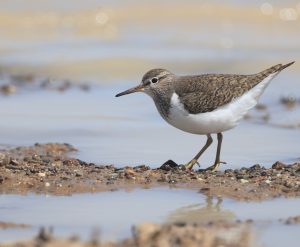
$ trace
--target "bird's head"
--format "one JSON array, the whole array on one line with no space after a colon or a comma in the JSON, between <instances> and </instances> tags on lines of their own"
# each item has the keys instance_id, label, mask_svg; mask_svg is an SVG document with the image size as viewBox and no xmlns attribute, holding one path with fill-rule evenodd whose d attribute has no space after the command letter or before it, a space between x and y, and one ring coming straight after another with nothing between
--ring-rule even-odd
<instances>
[{"instance_id":1,"label":"bird's head","mask_svg":"<svg viewBox=\"0 0 300 247\"><path fill-rule=\"evenodd\" d=\"M170 83L170 79L175 75L173 74L167 70L163 69L153 69L149 71L143 76L141 83L137 86L129 89L116 95L116 97L117 97L137 92L143 92L151 96L152 96L154 91L158 91L161 88L165 87Z\"/></svg>"}]
</instances>

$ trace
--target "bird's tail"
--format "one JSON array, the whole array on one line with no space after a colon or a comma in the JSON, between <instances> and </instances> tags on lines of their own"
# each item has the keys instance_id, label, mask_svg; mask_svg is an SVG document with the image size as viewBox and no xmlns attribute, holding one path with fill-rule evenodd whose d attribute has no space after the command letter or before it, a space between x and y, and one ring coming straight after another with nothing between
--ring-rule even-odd
<instances>
[{"instance_id":1,"label":"bird's tail","mask_svg":"<svg viewBox=\"0 0 300 247\"><path fill-rule=\"evenodd\" d=\"M281 65L283 64L278 64L267 69L259 73L260 74L264 77L267 77L268 75L276 73L281 71L286 68L295 63L295 61L294 61L292 62L291 62L287 64Z\"/></svg>"}]
</instances>

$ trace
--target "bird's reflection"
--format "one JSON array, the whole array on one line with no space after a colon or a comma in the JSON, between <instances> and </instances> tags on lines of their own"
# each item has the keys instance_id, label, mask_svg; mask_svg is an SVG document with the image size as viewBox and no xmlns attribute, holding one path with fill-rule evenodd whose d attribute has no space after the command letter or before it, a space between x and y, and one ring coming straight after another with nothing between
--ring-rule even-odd
<instances>
[{"instance_id":1,"label":"bird's reflection","mask_svg":"<svg viewBox=\"0 0 300 247\"><path fill-rule=\"evenodd\" d=\"M226 210L221 208L222 202L222 198L218 197L219 198L214 198L211 196L207 196L205 202L205 203L194 204L187 206L179 208L172 212L168 215L166 221L169 222L176 222L197 223L201 223L205 224L214 221L230 221L236 219L235 215L232 211Z\"/></svg>"}]
</instances>

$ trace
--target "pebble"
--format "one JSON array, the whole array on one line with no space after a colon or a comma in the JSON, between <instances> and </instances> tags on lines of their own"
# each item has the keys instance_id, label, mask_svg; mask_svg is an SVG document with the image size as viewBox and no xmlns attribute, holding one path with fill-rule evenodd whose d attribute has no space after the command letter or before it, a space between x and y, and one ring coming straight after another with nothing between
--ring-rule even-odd
<instances>
[{"instance_id":1,"label":"pebble","mask_svg":"<svg viewBox=\"0 0 300 247\"><path fill-rule=\"evenodd\" d=\"M49 187L50 185L49 181L48 183L47 181L45 184L45 187Z\"/></svg>"},{"instance_id":2,"label":"pebble","mask_svg":"<svg viewBox=\"0 0 300 247\"><path fill-rule=\"evenodd\" d=\"M231 169L227 169L224 171L226 173L224 174L233 173L233 170Z\"/></svg>"},{"instance_id":3,"label":"pebble","mask_svg":"<svg viewBox=\"0 0 300 247\"><path fill-rule=\"evenodd\" d=\"M292 188L296 186L296 184L292 182L286 181L285 180L284 186L286 186L288 188Z\"/></svg>"},{"instance_id":4,"label":"pebble","mask_svg":"<svg viewBox=\"0 0 300 247\"><path fill-rule=\"evenodd\" d=\"M42 157L41 160L46 163L50 163L51 161L51 159L47 157Z\"/></svg>"},{"instance_id":5,"label":"pebble","mask_svg":"<svg viewBox=\"0 0 300 247\"><path fill-rule=\"evenodd\" d=\"M12 165L18 166L19 164L18 160L14 159L13 158L10 162L11 166Z\"/></svg>"},{"instance_id":6,"label":"pebble","mask_svg":"<svg viewBox=\"0 0 300 247\"><path fill-rule=\"evenodd\" d=\"M245 179L240 179L240 182L244 184L244 183L248 183L249 181Z\"/></svg>"},{"instance_id":7,"label":"pebble","mask_svg":"<svg viewBox=\"0 0 300 247\"><path fill-rule=\"evenodd\" d=\"M0 90L3 94L8 95L14 94L17 90L17 87L13 85L7 84L2 86L1 85Z\"/></svg>"},{"instance_id":8,"label":"pebble","mask_svg":"<svg viewBox=\"0 0 300 247\"><path fill-rule=\"evenodd\" d=\"M272 165L272 169L280 170L284 168L286 166L284 164L280 162L277 162Z\"/></svg>"},{"instance_id":9,"label":"pebble","mask_svg":"<svg viewBox=\"0 0 300 247\"><path fill-rule=\"evenodd\" d=\"M6 156L4 153L0 153L0 160L3 160Z\"/></svg>"},{"instance_id":10,"label":"pebble","mask_svg":"<svg viewBox=\"0 0 300 247\"><path fill-rule=\"evenodd\" d=\"M74 170L76 176L79 177L83 176L83 171L79 170Z\"/></svg>"},{"instance_id":11,"label":"pebble","mask_svg":"<svg viewBox=\"0 0 300 247\"><path fill-rule=\"evenodd\" d=\"M289 217L285 222L285 224L289 225L294 224L300 224L300 215L292 217Z\"/></svg>"},{"instance_id":12,"label":"pebble","mask_svg":"<svg viewBox=\"0 0 300 247\"><path fill-rule=\"evenodd\" d=\"M52 165L50 166L55 167L60 167L63 163L61 161L57 161L50 164Z\"/></svg>"},{"instance_id":13,"label":"pebble","mask_svg":"<svg viewBox=\"0 0 300 247\"><path fill-rule=\"evenodd\" d=\"M6 166L11 163L9 162L11 161L9 156L4 155L6 154L0 153L0 166Z\"/></svg>"},{"instance_id":14,"label":"pebble","mask_svg":"<svg viewBox=\"0 0 300 247\"><path fill-rule=\"evenodd\" d=\"M268 175L267 172L263 171L263 173L262 171L260 175L263 176L267 176Z\"/></svg>"},{"instance_id":15,"label":"pebble","mask_svg":"<svg viewBox=\"0 0 300 247\"><path fill-rule=\"evenodd\" d=\"M252 166L248 169L253 170L257 170L261 169L261 166L258 164L256 164Z\"/></svg>"},{"instance_id":16,"label":"pebble","mask_svg":"<svg viewBox=\"0 0 300 247\"><path fill-rule=\"evenodd\" d=\"M47 176L46 175L46 173L40 172L39 171L38 176L43 177Z\"/></svg>"}]
</instances>

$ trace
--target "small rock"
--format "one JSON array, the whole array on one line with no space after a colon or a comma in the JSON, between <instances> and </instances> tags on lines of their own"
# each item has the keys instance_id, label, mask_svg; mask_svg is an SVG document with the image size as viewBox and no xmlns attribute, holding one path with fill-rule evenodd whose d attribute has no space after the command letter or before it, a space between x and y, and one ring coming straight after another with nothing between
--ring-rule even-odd
<instances>
[{"instance_id":1,"label":"small rock","mask_svg":"<svg viewBox=\"0 0 300 247\"><path fill-rule=\"evenodd\" d=\"M257 170L261 169L261 166L258 164L256 164L252 166L248 169L253 170Z\"/></svg>"},{"instance_id":2,"label":"small rock","mask_svg":"<svg viewBox=\"0 0 300 247\"><path fill-rule=\"evenodd\" d=\"M47 157L43 156L45 157L41 157L41 160L46 163L47 163L47 164L51 162L51 159ZM51 163L51 165L52 165L52 164Z\"/></svg>"},{"instance_id":3,"label":"small rock","mask_svg":"<svg viewBox=\"0 0 300 247\"><path fill-rule=\"evenodd\" d=\"M46 175L46 173L40 172L39 171L38 176L43 177L47 176Z\"/></svg>"},{"instance_id":4,"label":"small rock","mask_svg":"<svg viewBox=\"0 0 300 247\"><path fill-rule=\"evenodd\" d=\"M286 166L284 164L278 161L272 165L272 169L280 170L284 168Z\"/></svg>"},{"instance_id":5,"label":"small rock","mask_svg":"<svg viewBox=\"0 0 300 247\"><path fill-rule=\"evenodd\" d=\"M296 184L292 182L288 181L285 181L284 183L284 187L285 186L288 188L292 188L296 186Z\"/></svg>"},{"instance_id":6,"label":"small rock","mask_svg":"<svg viewBox=\"0 0 300 247\"><path fill-rule=\"evenodd\" d=\"M19 161L15 159L12 159L10 162L11 165L18 166L19 165Z\"/></svg>"},{"instance_id":7,"label":"small rock","mask_svg":"<svg viewBox=\"0 0 300 247\"><path fill-rule=\"evenodd\" d=\"M4 153L0 153L0 166L8 166L6 165L10 164L11 160L9 156L5 155Z\"/></svg>"},{"instance_id":8,"label":"small rock","mask_svg":"<svg viewBox=\"0 0 300 247\"><path fill-rule=\"evenodd\" d=\"M8 85L4 85L0 87L0 90L3 94L8 95L14 94L17 90L17 87L13 85L7 84Z\"/></svg>"},{"instance_id":9,"label":"small rock","mask_svg":"<svg viewBox=\"0 0 300 247\"><path fill-rule=\"evenodd\" d=\"M171 160L166 161L162 166L161 164L161 167L159 169L167 171L169 171L173 168L179 167L178 166L178 164Z\"/></svg>"},{"instance_id":10,"label":"small rock","mask_svg":"<svg viewBox=\"0 0 300 247\"><path fill-rule=\"evenodd\" d=\"M46 182L45 185L45 187L50 187L50 183L48 182Z\"/></svg>"},{"instance_id":11,"label":"small rock","mask_svg":"<svg viewBox=\"0 0 300 247\"><path fill-rule=\"evenodd\" d=\"M179 165L178 168L178 170L185 171L187 169L185 165Z\"/></svg>"},{"instance_id":12,"label":"small rock","mask_svg":"<svg viewBox=\"0 0 300 247\"><path fill-rule=\"evenodd\" d=\"M83 171L79 170L74 170L75 174L75 176L79 177L83 176Z\"/></svg>"},{"instance_id":13,"label":"small rock","mask_svg":"<svg viewBox=\"0 0 300 247\"><path fill-rule=\"evenodd\" d=\"M125 174L130 175L135 175L136 174L134 170L132 169L134 168L128 167L125 169Z\"/></svg>"},{"instance_id":14,"label":"small rock","mask_svg":"<svg viewBox=\"0 0 300 247\"><path fill-rule=\"evenodd\" d=\"M287 108L291 108L295 107L295 106L297 102L297 101L296 97L289 95L285 96L284 96L280 99L280 103L287 107Z\"/></svg>"},{"instance_id":15,"label":"small rock","mask_svg":"<svg viewBox=\"0 0 300 247\"><path fill-rule=\"evenodd\" d=\"M262 171L260 175L263 176L267 176L268 175L267 172L263 171L263 173Z\"/></svg>"},{"instance_id":16,"label":"small rock","mask_svg":"<svg viewBox=\"0 0 300 247\"><path fill-rule=\"evenodd\" d=\"M263 111L261 110L266 110L267 108L268 107L264 104L258 103L260 104L257 104L255 108L258 110Z\"/></svg>"},{"instance_id":17,"label":"small rock","mask_svg":"<svg viewBox=\"0 0 300 247\"><path fill-rule=\"evenodd\" d=\"M51 165L53 167L60 167L63 163L60 161L54 161L56 162L52 162Z\"/></svg>"},{"instance_id":18,"label":"small rock","mask_svg":"<svg viewBox=\"0 0 300 247\"><path fill-rule=\"evenodd\" d=\"M268 179L264 181L266 182L264 183L270 184L272 182Z\"/></svg>"},{"instance_id":19,"label":"small rock","mask_svg":"<svg viewBox=\"0 0 300 247\"><path fill-rule=\"evenodd\" d=\"M157 236L158 235L157 233L160 228L161 227L157 224L149 223L143 223L133 228L133 232L135 236L138 236L138 241L141 243L151 243L151 241L153 238L153 236ZM139 243L137 246L141 246Z\"/></svg>"},{"instance_id":20,"label":"small rock","mask_svg":"<svg viewBox=\"0 0 300 247\"><path fill-rule=\"evenodd\" d=\"M300 224L300 215L292 217L289 217L285 222L285 224L291 225L292 224Z\"/></svg>"},{"instance_id":21,"label":"small rock","mask_svg":"<svg viewBox=\"0 0 300 247\"><path fill-rule=\"evenodd\" d=\"M6 156L4 153L0 153L0 161L4 159Z\"/></svg>"},{"instance_id":22,"label":"small rock","mask_svg":"<svg viewBox=\"0 0 300 247\"><path fill-rule=\"evenodd\" d=\"M40 156L36 154L32 155L32 160L36 160L34 161L40 160Z\"/></svg>"},{"instance_id":23,"label":"small rock","mask_svg":"<svg viewBox=\"0 0 300 247\"><path fill-rule=\"evenodd\" d=\"M240 179L240 181L242 184L250 182L248 180L244 179Z\"/></svg>"},{"instance_id":24,"label":"small rock","mask_svg":"<svg viewBox=\"0 0 300 247\"><path fill-rule=\"evenodd\" d=\"M148 166L144 165L141 165L137 166L133 168L134 170L134 171L138 172L142 172L152 169Z\"/></svg>"},{"instance_id":25,"label":"small rock","mask_svg":"<svg viewBox=\"0 0 300 247\"><path fill-rule=\"evenodd\" d=\"M226 174L234 173L233 172L233 170L231 169L227 169L223 172Z\"/></svg>"},{"instance_id":26,"label":"small rock","mask_svg":"<svg viewBox=\"0 0 300 247\"><path fill-rule=\"evenodd\" d=\"M210 188L206 187L202 188L198 191L201 193L204 193L210 191Z\"/></svg>"}]
</instances>

